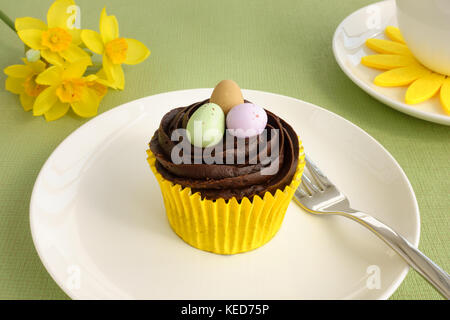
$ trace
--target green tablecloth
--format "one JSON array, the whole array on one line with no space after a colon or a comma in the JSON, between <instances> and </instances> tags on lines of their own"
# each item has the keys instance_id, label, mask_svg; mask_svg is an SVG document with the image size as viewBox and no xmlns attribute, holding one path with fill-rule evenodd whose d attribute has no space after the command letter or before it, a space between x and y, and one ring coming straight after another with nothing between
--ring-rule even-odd
<instances>
[{"instance_id":1,"label":"green tablecloth","mask_svg":"<svg viewBox=\"0 0 450 320\"><path fill-rule=\"evenodd\" d=\"M150 58L139 66L125 67L126 86L124 91L110 91L100 105L100 113L137 98L173 90L214 86L219 80L229 78L236 80L244 88L273 92L298 98L319 105L348 119L368 132L390 151L409 177L417 197L421 214L421 234L420 249L446 270L450 270L449 252L450 162L450 131L448 127L419 120L393 110L367 95L348 79L336 64L331 50L332 37L336 27L351 12L374 1L364 0L302 0L244 0L213 1L209 0L157 0L101 1L79 0L82 27L97 29L100 11L105 4L109 14L115 14L119 22L121 35L142 40L152 51ZM42 165L57 145L86 121L71 115L57 121L48 123L23 111L16 96L4 90L5 74L0 75L0 178L0 299L63 299L67 297L47 273L34 248L29 227L29 203L33 184ZM391 299L432 299L440 297L433 288L412 270ZM19 63L23 52L23 46L14 33L0 22L0 68ZM13 1L2 0L1 7L11 18L30 16L45 19L46 11L52 2L31 0Z\"/></svg>"}]
</instances>

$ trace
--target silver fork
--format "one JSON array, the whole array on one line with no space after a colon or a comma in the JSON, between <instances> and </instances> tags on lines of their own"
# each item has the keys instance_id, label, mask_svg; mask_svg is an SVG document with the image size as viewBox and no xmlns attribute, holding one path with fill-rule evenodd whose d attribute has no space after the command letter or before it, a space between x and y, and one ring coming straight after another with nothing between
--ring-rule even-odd
<instances>
[{"instance_id":1,"label":"silver fork","mask_svg":"<svg viewBox=\"0 0 450 320\"><path fill-rule=\"evenodd\" d=\"M450 299L450 279L449 275L410 243L395 231L378 220L371 216L350 207L349 201L345 195L337 189L335 185L323 174L317 166L313 164L309 158L305 156L306 162L306 167L309 171L310 177L303 173L301 186L295 191L294 199L302 208L309 212L314 214L333 215L340 215L351 219L359 223L369 229L395 251L412 267L438 290L446 299Z\"/></svg>"}]
</instances>

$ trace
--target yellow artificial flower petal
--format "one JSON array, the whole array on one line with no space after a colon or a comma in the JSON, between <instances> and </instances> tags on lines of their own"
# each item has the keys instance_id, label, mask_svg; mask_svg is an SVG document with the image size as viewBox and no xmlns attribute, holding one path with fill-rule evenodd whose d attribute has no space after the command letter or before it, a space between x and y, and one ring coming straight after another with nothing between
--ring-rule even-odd
<instances>
[{"instance_id":1,"label":"yellow artificial flower petal","mask_svg":"<svg viewBox=\"0 0 450 320\"><path fill-rule=\"evenodd\" d=\"M90 57L89 55L86 51L79 47L73 44L71 44L67 50L61 52L60 55L66 60L70 62L74 62L78 60L85 59L89 59L90 61Z\"/></svg>"},{"instance_id":2,"label":"yellow artificial flower petal","mask_svg":"<svg viewBox=\"0 0 450 320\"><path fill-rule=\"evenodd\" d=\"M87 87L83 90L80 101L72 102L71 104L73 111L78 115L82 117L91 117L97 114L99 104L101 99L93 89Z\"/></svg>"},{"instance_id":3,"label":"yellow artificial flower petal","mask_svg":"<svg viewBox=\"0 0 450 320\"><path fill-rule=\"evenodd\" d=\"M90 58L88 59L84 58L86 59L81 59L73 63L66 66L63 73L62 78L65 79L81 78L85 72L88 66L92 64Z\"/></svg>"},{"instance_id":4,"label":"yellow artificial flower petal","mask_svg":"<svg viewBox=\"0 0 450 320\"><path fill-rule=\"evenodd\" d=\"M88 48L95 53L99 54L103 54L104 50L104 46L103 41L101 36L98 32L91 30L82 30L81 34L81 38L83 42L86 46Z\"/></svg>"},{"instance_id":5,"label":"yellow artificial flower petal","mask_svg":"<svg viewBox=\"0 0 450 320\"><path fill-rule=\"evenodd\" d=\"M414 81L409 87L406 92L405 97L405 102L408 104L416 104L427 100L434 96L439 90L444 82L445 76L440 74L435 73L431 73Z\"/></svg>"},{"instance_id":6,"label":"yellow artificial flower petal","mask_svg":"<svg viewBox=\"0 0 450 320\"><path fill-rule=\"evenodd\" d=\"M52 108L55 103L57 102L58 98L56 94L56 88L55 86L51 86L42 91L36 99L33 106L33 113L35 116L39 116L43 114Z\"/></svg>"},{"instance_id":7,"label":"yellow artificial flower petal","mask_svg":"<svg viewBox=\"0 0 450 320\"><path fill-rule=\"evenodd\" d=\"M413 56L398 55L384 54L377 54L375 55L371 55L362 57L361 62L364 65L368 67L384 70L387 70L412 65L418 63Z\"/></svg>"},{"instance_id":8,"label":"yellow artificial flower petal","mask_svg":"<svg viewBox=\"0 0 450 320\"><path fill-rule=\"evenodd\" d=\"M23 42L32 49L39 50L43 48L41 41L42 41L42 35L44 31L43 30L33 29L26 29L28 30L24 30L18 31L18 35Z\"/></svg>"},{"instance_id":9,"label":"yellow artificial flower petal","mask_svg":"<svg viewBox=\"0 0 450 320\"><path fill-rule=\"evenodd\" d=\"M125 82L123 70L121 65L119 64L113 64L110 59L106 56L104 54L103 59L103 69L107 77L108 83L109 83L111 87L118 89L123 90Z\"/></svg>"},{"instance_id":10,"label":"yellow artificial flower petal","mask_svg":"<svg viewBox=\"0 0 450 320\"><path fill-rule=\"evenodd\" d=\"M408 48L405 44L400 43L388 40L373 38L371 38L366 40L366 46L375 51L381 53L391 54L408 55L412 55L411 51Z\"/></svg>"},{"instance_id":11,"label":"yellow artificial flower petal","mask_svg":"<svg viewBox=\"0 0 450 320\"><path fill-rule=\"evenodd\" d=\"M444 81L441 88L440 93L440 100L444 110L449 116L450 114L450 78L447 77Z\"/></svg>"},{"instance_id":12,"label":"yellow artificial flower petal","mask_svg":"<svg viewBox=\"0 0 450 320\"><path fill-rule=\"evenodd\" d=\"M4 73L9 76L17 78L25 78L29 76L32 72L32 69L29 67L25 65L11 65L4 69Z\"/></svg>"},{"instance_id":13,"label":"yellow artificial flower petal","mask_svg":"<svg viewBox=\"0 0 450 320\"><path fill-rule=\"evenodd\" d=\"M20 78L8 77L5 82L5 88L6 90L15 94L20 94L24 93L24 87L23 85L24 79Z\"/></svg>"},{"instance_id":14,"label":"yellow artificial flower petal","mask_svg":"<svg viewBox=\"0 0 450 320\"><path fill-rule=\"evenodd\" d=\"M70 108L70 104L57 101L52 108L48 111L44 113L44 114L46 121L53 121L58 119L62 117L67 113Z\"/></svg>"},{"instance_id":15,"label":"yellow artificial flower petal","mask_svg":"<svg viewBox=\"0 0 450 320\"><path fill-rule=\"evenodd\" d=\"M106 44L106 43L119 37L119 29L117 20L115 16L113 15L108 16L104 7L103 9L100 18L100 33L104 43Z\"/></svg>"},{"instance_id":16,"label":"yellow artificial flower petal","mask_svg":"<svg viewBox=\"0 0 450 320\"><path fill-rule=\"evenodd\" d=\"M394 41L401 43L406 44L406 43L401 33L399 28L393 26L389 26L385 28L385 33L388 38Z\"/></svg>"},{"instance_id":17,"label":"yellow artificial flower petal","mask_svg":"<svg viewBox=\"0 0 450 320\"><path fill-rule=\"evenodd\" d=\"M62 80L61 74L62 72L62 67L58 66L52 66L38 75L36 79L36 83L44 85L48 85L53 86L59 84Z\"/></svg>"},{"instance_id":18,"label":"yellow artificial flower petal","mask_svg":"<svg viewBox=\"0 0 450 320\"><path fill-rule=\"evenodd\" d=\"M24 111L29 111L33 108L33 104L34 104L36 98L28 95L24 93L23 93L21 94L20 95L20 101Z\"/></svg>"},{"instance_id":19,"label":"yellow artificial flower petal","mask_svg":"<svg viewBox=\"0 0 450 320\"><path fill-rule=\"evenodd\" d=\"M374 80L374 84L387 87L408 85L417 79L431 73L430 71L420 65L414 65L410 66L394 69L387 71L377 76Z\"/></svg>"},{"instance_id":20,"label":"yellow artificial flower petal","mask_svg":"<svg viewBox=\"0 0 450 320\"><path fill-rule=\"evenodd\" d=\"M69 29L69 24L74 21L72 17L74 13L70 8L70 7L75 5L75 2L72 0L56 0L50 7L47 13L47 23L49 28L53 28L57 27L65 29Z\"/></svg>"},{"instance_id":21,"label":"yellow artificial flower petal","mask_svg":"<svg viewBox=\"0 0 450 320\"><path fill-rule=\"evenodd\" d=\"M127 38L125 39L128 45L128 48L126 54L126 58L124 62L125 64L129 64L132 65L140 63L146 59L150 54L150 50L141 42L137 40Z\"/></svg>"},{"instance_id":22,"label":"yellow artificial flower petal","mask_svg":"<svg viewBox=\"0 0 450 320\"><path fill-rule=\"evenodd\" d=\"M56 52L53 52L49 50L41 50L41 56L49 63L54 65L63 66L65 63L64 59Z\"/></svg>"},{"instance_id":23,"label":"yellow artificial flower petal","mask_svg":"<svg viewBox=\"0 0 450 320\"><path fill-rule=\"evenodd\" d=\"M361 60L361 64L372 68L384 70L390 70L376 76L373 83L378 86L391 87L408 86L404 97L406 104L418 104L431 98L440 90L440 102L443 108L444 112L450 115L450 77L442 74L436 73L428 69L415 59L409 50L399 29L395 27L390 26L385 29L385 33L388 38L392 40L370 39L366 41L366 46L382 54L365 56Z\"/></svg>"},{"instance_id":24,"label":"yellow artificial flower petal","mask_svg":"<svg viewBox=\"0 0 450 320\"><path fill-rule=\"evenodd\" d=\"M28 29L32 29L45 30L47 29L47 25L42 21L38 19L30 17L24 17L20 18L15 19L15 27L16 31L20 31Z\"/></svg>"}]
</instances>

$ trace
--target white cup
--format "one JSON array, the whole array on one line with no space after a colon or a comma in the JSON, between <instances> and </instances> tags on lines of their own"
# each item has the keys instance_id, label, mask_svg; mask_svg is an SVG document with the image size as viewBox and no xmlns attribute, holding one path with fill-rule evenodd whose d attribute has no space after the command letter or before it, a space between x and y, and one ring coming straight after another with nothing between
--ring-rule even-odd
<instances>
[{"instance_id":1,"label":"white cup","mask_svg":"<svg viewBox=\"0 0 450 320\"><path fill-rule=\"evenodd\" d=\"M436 72L450 76L450 0L396 0L397 8L397 17L400 29L408 46L414 55L423 65Z\"/></svg>"}]
</instances>

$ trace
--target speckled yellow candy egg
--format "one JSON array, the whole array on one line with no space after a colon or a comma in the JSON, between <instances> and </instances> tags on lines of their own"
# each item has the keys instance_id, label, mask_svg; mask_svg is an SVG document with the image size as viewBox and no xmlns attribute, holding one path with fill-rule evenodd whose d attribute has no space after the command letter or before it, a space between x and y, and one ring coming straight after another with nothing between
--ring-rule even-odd
<instances>
[{"instance_id":1,"label":"speckled yellow candy egg","mask_svg":"<svg viewBox=\"0 0 450 320\"><path fill-rule=\"evenodd\" d=\"M232 80L223 80L218 83L213 91L212 96L211 94L210 102L217 104L221 107L225 115L235 106L245 103L244 102L243 96L240 88L237 83Z\"/></svg>"}]
</instances>

